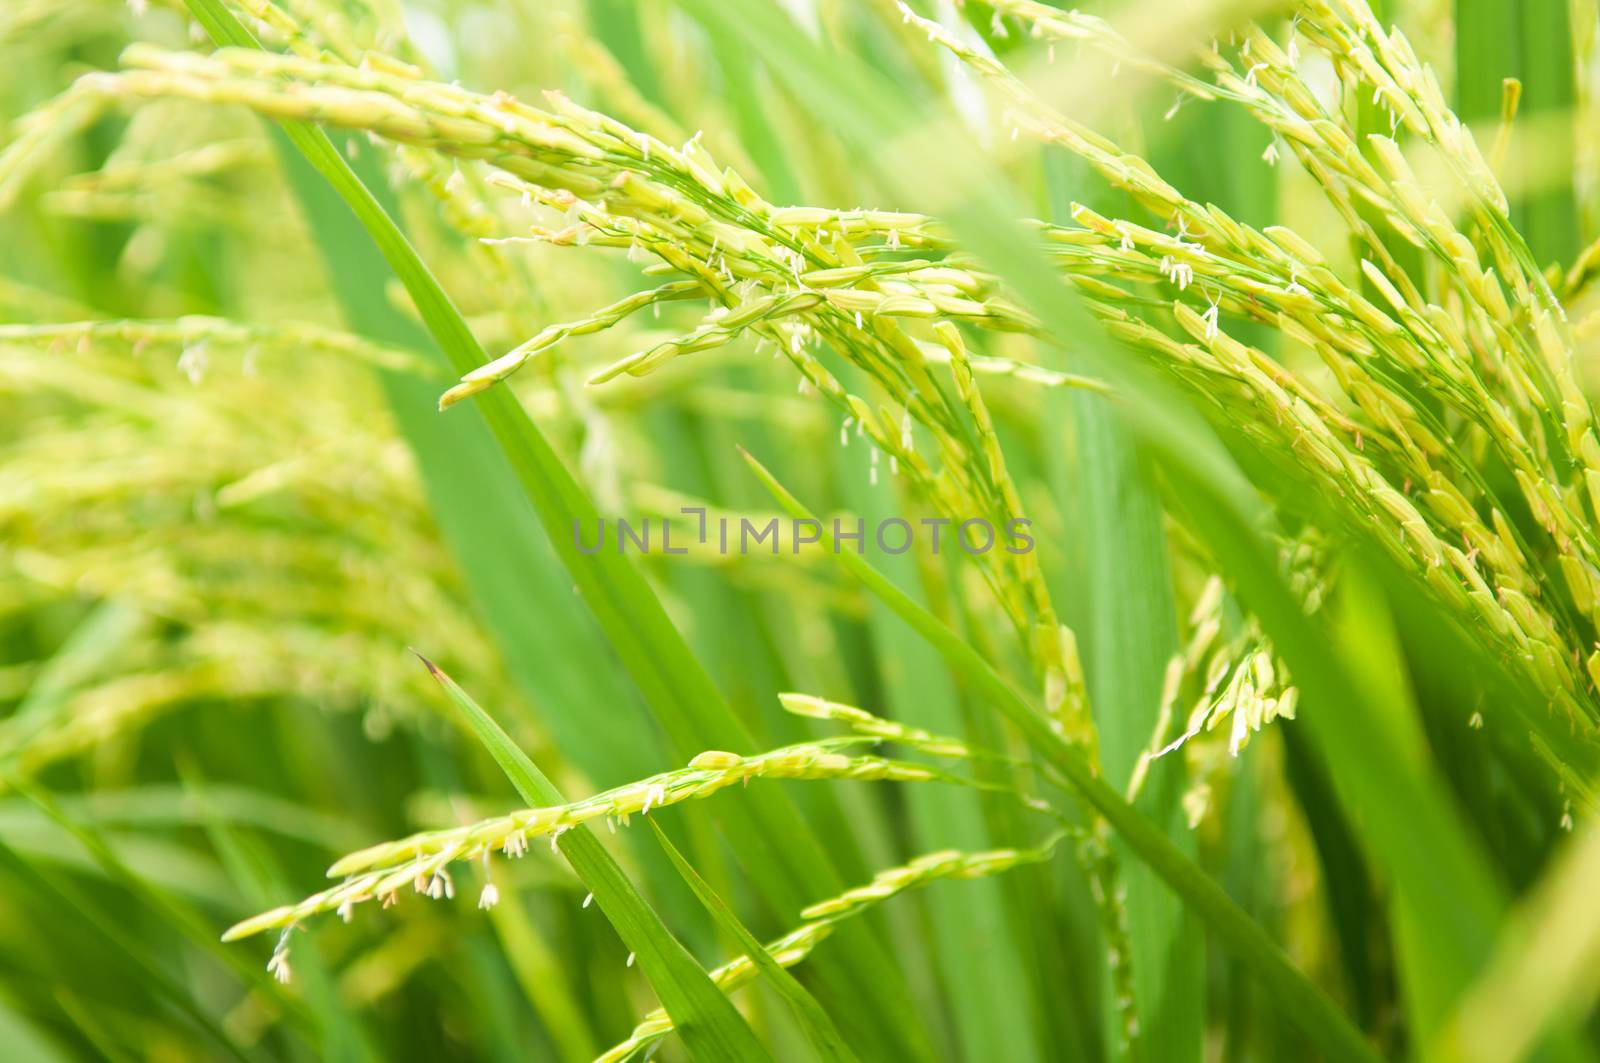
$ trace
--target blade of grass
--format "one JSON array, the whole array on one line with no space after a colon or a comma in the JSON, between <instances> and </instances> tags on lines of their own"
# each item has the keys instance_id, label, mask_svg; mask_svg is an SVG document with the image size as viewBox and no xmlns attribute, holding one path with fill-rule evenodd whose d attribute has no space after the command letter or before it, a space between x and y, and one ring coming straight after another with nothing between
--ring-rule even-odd
<instances>
[{"instance_id":1,"label":"blade of grass","mask_svg":"<svg viewBox=\"0 0 1600 1063\"><path fill-rule=\"evenodd\" d=\"M294 1035L312 1044L318 1027L304 1001L285 993L262 967L218 942L211 924L177 895L136 871L107 842L96 825L68 814L49 792L22 776L5 779L5 788L13 789L81 845L106 879L115 885L172 940L187 941L243 984L273 1002L286 1016ZM98 606L51 659L24 703L33 712L46 715L77 684L100 668L143 626L144 614L113 599ZM329 1039L334 1043L360 1043L348 1026L337 1037L331 1026L349 1022L348 1016L338 1011L320 1016L330 1027ZM323 1053L331 1060L358 1060L371 1058L371 1054ZM192 995L173 978L170 992ZM71 904L81 903L64 894Z\"/></svg>"},{"instance_id":2,"label":"blade of grass","mask_svg":"<svg viewBox=\"0 0 1600 1063\"><path fill-rule=\"evenodd\" d=\"M1561 983L1582 996L1584 980L1565 981L1561 969L1592 946L1592 931L1582 918L1567 919L1559 933L1534 928L1535 915L1554 899L1550 887L1571 893L1573 871L1586 867L1585 858L1563 868L1560 857L1553 858L1546 879L1533 881L1520 908L1506 912L1488 946L1474 939L1463 942L1463 948L1489 952L1472 972L1430 953L1431 943L1421 937L1414 906L1433 902L1413 886L1398 889L1392 908L1403 1002L1416 1015L1409 1028L1435 1030L1433 1045L1423 1045L1423 1059L1434 1048L1464 1043L1455 1038L1465 1032L1471 1048L1453 1058L1522 1058L1521 1052L1498 1055L1500 1035L1476 1036L1478 1017L1467 1018L1490 991L1505 998L1500 1006L1534 995L1561 997L1552 987ZM1441 763L1449 748L1438 746L1424 729L1409 670L1398 659L1403 644L1398 635L1405 600L1396 601L1392 582L1376 567L1358 568L1335 603L1344 618L1349 639L1368 644L1358 660L1365 665L1362 678L1388 701L1386 719L1397 731L1386 741L1436 777L1454 766ZM1557 1021L1561 1007L1531 1006L1533 1020L1515 1037L1535 1060L1585 1060L1593 1058L1593 1049L1574 1036L1570 1023ZM1533 953L1551 949L1538 961L1512 961L1521 967L1521 984L1513 986L1506 959L1524 948ZM1457 727L1475 737L1486 738L1485 730L1466 728L1461 719L1471 697L1448 702ZM1477 668L1472 676L1478 697L1496 698L1487 687L1494 677L1491 671ZM1505 710L1499 704L1490 708L1485 728L1503 729ZM1531 970L1549 960L1545 983ZM1490 825L1476 820L1473 827L1481 832ZM1439 628L1430 628L1429 635L1445 635Z\"/></svg>"},{"instance_id":3,"label":"blade of grass","mask_svg":"<svg viewBox=\"0 0 1600 1063\"><path fill-rule=\"evenodd\" d=\"M1272 864L1272 852L1262 829L1263 780L1270 779L1276 766L1265 756L1241 762L1230 784L1228 796L1222 811L1226 852L1216 872L1220 884L1251 917L1268 928L1282 925L1280 899L1288 891L1284 878ZM1225 956L1219 958L1214 999L1219 1001L1220 1058L1236 1058L1249 1054L1254 1046L1275 1046L1275 1056L1284 1058L1308 1054L1311 1048L1270 1009L1261 1006L1262 994L1239 964Z\"/></svg>"},{"instance_id":4,"label":"blade of grass","mask_svg":"<svg viewBox=\"0 0 1600 1063\"><path fill-rule=\"evenodd\" d=\"M633 693L619 676L526 503L519 477L500 456L494 439L479 412L467 407L446 421L437 415L437 382L385 371L379 379L419 465L438 522L470 583L473 595L504 647L508 669L534 700L564 750L602 785L639 777L659 768L661 748ZM283 154L285 169L327 262L329 280L351 325L364 336L436 354L449 367L482 352L392 218L393 205L382 202L376 166L357 138L345 146L367 173L365 182L324 134L312 127L283 124L270 128L295 149ZM239 47L260 47L220 3L202 2L194 12L219 43ZM398 260L418 307L431 308L426 324L439 338L393 307L385 290L385 268ZM586 724L590 711L635 715L638 723L598 729ZM546 668L529 647L538 645L573 668Z\"/></svg>"},{"instance_id":5,"label":"blade of grass","mask_svg":"<svg viewBox=\"0 0 1600 1063\"><path fill-rule=\"evenodd\" d=\"M779 965L758 939L746 928L733 911L689 863L658 824L646 817L658 843L722 931L733 938L774 990L790 1005L800 1026L820 1059L831 1061L854 1061L857 1057L844 1042L831 1018L816 1000L787 969Z\"/></svg>"},{"instance_id":6,"label":"blade of grass","mask_svg":"<svg viewBox=\"0 0 1600 1063\"><path fill-rule=\"evenodd\" d=\"M680 942L668 931L587 826L563 832L556 843L634 955L696 1059L737 1061L771 1059L742 1017ZM566 803L559 791L481 706L424 656L422 661L524 800L535 806L552 806Z\"/></svg>"},{"instance_id":7,"label":"blade of grass","mask_svg":"<svg viewBox=\"0 0 1600 1063\"><path fill-rule=\"evenodd\" d=\"M685 643L642 573L619 551L581 552L571 532L574 527L597 526L600 515L509 389L495 388L478 396L476 403L578 591L672 740L676 753L685 758L707 748L754 750L754 740ZM752 792L744 801L721 805L718 818L731 846L770 908L786 919L816 896L833 895L843 884L817 836L781 789ZM279 127L351 208L402 283L454 371L462 375L488 360L461 315L388 214L318 127L285 121ZM924 1034L911 1017L902 979L882 947L866 933L855 928L842 934L829 958L817 968L838 1014L849 1017L853 1036L881 1042L881 1052L931 1056ZM261 47L219 0L185 0L198 21L219 45Z\"/></svg>"},{"instance_id":8,"label":"blade of grass","mask_svg":"<svg viewBox=\"0 0 1600 1063\"><path fill-rule=\"evenodd\" d=\"M1333 1059L1368 1060L1377 1059L1361 1036L1315 985L1293 967L1275 943L1231 901L1203 871L1173 846L1162 831L1132 807L1092 769L1081 750L1054 733L1041 715L965 641L901 591L861 556L840 548L825 524L821 544L845 569L937 649L948 665L1019 730L1036 750L1120 833L1133 853L1151 867L1255 973L1284 1012ZM795 518L817 519L748 453L745 459L781 506Z\"/></svg>"},{"instance_id":9,"label":"blade of grass","mask_svg":"<svg viewBox=\"0 0 1600 1063\"><path fill-rule=\"evenodd\" d=\"M186 794L194 801L205 834L250 910L260 910L285 891L285 883L268 848L245 836L188 756L180 757L176 768ZM373 1061L381 1056L362 1020L340 996L319 949L298 949L294 963L296 980L307 1007L321 1026L322 1040L316 1049L319 1057L331 1061ZM274 984L270 996L281 1000L282 991Z\"/></svg>"},{"instance_id":10,"label":"blade of grass","mask_svg":"<svg viewBox=\"0 0 1600 1063\"><path fill-rule=\"evenodd\" d=\"M0 1044L6 1045L8 1057L16 1063L62 1063L73 1058L56 1043L55 1039L4 1000L0 998Z\"/></svg>"},{"instance_id":11,"label":"blade of grass","mask_svg":"<svg viewBox=\"0 0 1600 1063\"><path fill-rule=\"evenodd\" d=\"M134 1056L114 1040L112 1034L104 1028L103 1018L98 1009L92 1010L73 993L65 989L58 989L55 994L56 1002L71 1021L80 1034L85 1038L107 1063L132 1063Z\"/></svg>"},{"instance_id":12,"label":"blade of grass","mask_svg":"<svg viewBox=\"0 0 1600 1063\"><path fill-rule=\"evenodd\" d=\"M1399 650L1381 567L1357 555L1334 600L1336 641L1344 652L1326 655L1346 662L1362 691L1361 702L1340 713L1307 714L1307 723L1328 764L1352 765L1352 769L1331 773L1335 790L1351 815L1375 865L1386 869L1395 898L1390 910L1404 1000L1413 1037L1435 1038L1489 957L1506 905L1504 885L1493 875L1461 823L1431 759ZM1570 1047L1557 1038L1546 1045L1556 1058L1570 1058ZM1407 808L1405 817L1383 816L1380 809ZM1447 892L1437 888L1441 880L1453 884Z\"/></svg>"},{"instance_id":13,"label":"blade of grass","mask_svg":"<svg viewBox=\"0 0 1600 1063\"><path fill-rule=\"evenodd\" d=\"M1588 1012L1600 990L1600 907L1594 904L1595 883L1600 882L1600 824L1591 823L1566 846L1554 865L1506 921L1489 965L1460 1002L1423 1057L1431 1061L1468 1061L1474 1063L1522 1058L1536 1043L1543 1028L1562 1020L1574 1021ZM1591 1050L1579 1058L1594 1058Z\"/></svg>"},{"instance_id":14,"label":"blade of grass","mask_svg":"<svg viewBox=\"0 0 1600 1063\"><path fill-rule=\"evenodd\" d=\"M504 897L489 913L516 980L564 1059L590 1059L597 1053L597 1041L570 983L569 974L517 897Z\"/></svg>"},{"instance_id":15,"label":"blade of grass","mask_svg":"<svg viewBox=\"0 0 1600 1063\"><path fill-rule=\"evenodd\" d=\"M59 908L60 917L92 929L110 948L104 951L131 975L141 980L152 992L190 1020L232 1058L247 1062L249 1057L243 1049L194 998L187 988L162 965L149 958L142 942L135 938L112 916L61 875L34 865L23 859L5 841L0 841L0 865L8 868L31 887L40 898Z\"/></svg>"},{"instance_id":16,"label":"blade of grass","mask_svg":"<svg viewBox=\"0 0 1600 1063\"><path fill-rule=\"evenodd\" d=\"M978 1060L990 1055L1020 1061L1039 1058L1027 1013L1029 997L1002 904L1003 891L1023 879L1008 878L973 882L960 891L935 891L923 899L933 931L929 945L955 1037L965 1058ZM960 700L938 655L880 603L872 603L867 620L880 682L890 716L941 734L962 734L966 729ZM912 788L906 795L914 850L951 847L974 851L1004 843L989 836L973 794L946 787ZM872 527L895 515L892 477L871 484L866 447L839 450L836 460L846 503ZM879 553L879 571L920 601L918 563L910 554ZM866 393L866 375L846 364L839 369L840 381L855 394Z\"/></svg>"},{"instance_id":17,"label":"blade of grass","mask_svg":"<svg viewBox=\"0 0 1600 1063\"><path fill-rule=\"evenodd\" d=\"M120 859L95 829L68 816L49 793L26 781L13 778L11 785L83 846L107 877L133 896L140 898L145 909L159 919L174 937L188 940L245 983L274 998L299 1028L305 1029L308 1016L302 1004L282 993L265 970L246 960L237 952L220 945L209 923L179 900L149 883Z\"/></svg>"},{"instance_id":18,"label":"blade of grass","mask_svg":"<svg viewBox=\"0 0 1600 1063\"><path fill-rule=\"evenodd\" d=\"M1370 1032L1376 1025L1379 1001L1387 998L1393 972L1387 960L1392 951L1383 922L1380 904L1364 854L1356 841L1354 830L1338 802L1327 774L1312 748L1310 736L1300 729L1284 730L1285 777L1304 818L1316 853L1327 911L1347 983L1348 999L1355 1020Z\"/></svg>"},{"instance_id":19,"label":"blade of grass","mask_svg":"<svg viewBox=\"0 0 1600 1063\"><path fill-rule=\"evenodd\" d=\"M14 763L16 752L52 722L57 712L77 687L91 679L143 629L146 618L140 611L120 601L108 600L94 607L50 658L29 687L26 696L6 718L0 732L0 761Z\"/></svg>"},{"instance_id":20,"label":"blade of grass","mask_svg":"<svg viewBox=\"0 0 1600 1063\"><path fill-rule=\"evenodd\" d=\"M661 735L577 595L480 413L469 406L443 419L436 408L437 382L414 375L380 370L379 382L418 466L432 512L518 688L527 696L559 749L597 785L612 785L654 773L663 761ZM280 158L326 261L331 283L348 320L363 335L439 355L426 331L392 305L385 291L386 264L346 205L280 131L272 130L281 146ZM698 907L654 849L629 840L648 884L666 914L692 939L705 936ZM377 198L386 190L370 148L357 138L345 138L345 156ZM589 722L603 713L614 725L596 728ZM549 660L563 661L566 667L548 667Z\"/></svg>"},{"instance_id":21,"label":"blade of grass","mask_svg":"<svg viewBox=\"0 0 1600 1063\"><path fill-rule=\"evenodd\" d=\"M987 917L997 909L982 902L995 893L990 883L975 883L970 891L942 891L922 899L938 925L930 935L911 908L891 908L867 917L872 924L887 923L891 948L921 1014L951 1014L966 1052L996 1053L1022 1061L1033 1057L1024 1047L1026 1028L1010 1010L1026 998L1016 989L1015 968L1002 956L982 957L969 948L975 938L994 947L1004 932ZM824 158L788 137L797 101L782 98L757 59L735 36L712 25L709 40L741 145L750 156L770 200L781 203L802 203L801 189L829 189L824 199L843 194L850 181ZM836 868L850 881L871 873L856 851L869 852L878 836L889 836L883 807L864 793L844 792L832 803L833 788L808 788L800 796L806 816L828 837L855 841L832 852ZM958 709L936 677L907 659L884 662L877 672L893 698L914 698L897 702L896 714L912 703L929 712L941 701ZM990 843L962 831L959 808L971 795L951 794L941 788L914 788L908 796L915 817L950 828L943 842L979 849ZM761 489L749 483L729 430L705 438L706 461L719 473L720 498L755 504L744 492ZM772 597L765 617L782 645L799 646L807 641L793 623L794 599ZM738 427L738 441L766 449L781 432L757 421ZM869 618L874 660L880 663L892 637L877 614ZM729 384L760 387L766 366L736 367ZM807 456L796 452L775 467L779 475L800 474L811 466ZM779 720L763 733L799 741L798 720ZM785 689L820 689L823 676L814 674L791 681ZM848 388L859 371L842 361L835 371ZM925 679L916 693L892 689L911 677ZM961 985L962 990L937 1001L939 975L948 986ZM929 1038L940 1043L952 1034L943 1026L930 1026ZM895 859L881 844L869 859L881 862ZM902 639L898 649L922 650L916 639ZM847 484L859 490L867 478L860 470ZM935 958L933 949L948 947L955 954ZM949 816L929 810L942 801ZM940 843L930 840L913 848L934 848ZM948 724L951 734L960 729L952 715ZM776 707L775 697L760 703Z\"/></svg>"},{"instance_id":22,"label":"blade of grass","mask_svg":"<svg viewBox=\"0 0 1600 1063\"><path fill-rule=\"evenodd\" d=\"M1492 0L1456 0L1454 25L1457 68L1457 106L1462 119L1493 122L1501 112L1502 79L1516 77L1522 82L1520 113L1531 118L1539 114L1570 113L1574 107L1573 10L1566 0L1523 0L1515 5ZM1571 138L1550 145L1560 150L1561 158L1544 160L1566 169L1545 191L1523 197L1512 205L1512 216L1540 264L1570 262L1579 245L1578 213L1571 175ZM1507 158L1509 166L1526 165L1514 149Z\"/></svg>"},{"instance_id":23,"label":"blade of grass","mask_svg":"<svg viewBox=\"0 0 1600 1063\"><path fill-rule=\"evenodd\" d=\"M758 62L729 35L713 32L708 45L724 82L723 97L730 107L739 142L756 166L750 177L761 180L774 202L801 202L802 179L828 166L809 152L796 152L783 135L785 119ZM769 710L754 729L769 742L799 741L804 733L802 723L780 709L775 695L782 690L820 688L816 655L801 650L809 641L792 595L748 594L748 611L758 619L754 627L788 675L782 686L756 691L752 702ZM889 834L882 806L861 790L823 786L804 788L794 796L805 818L830 841L829 855L835 869L851 882L869 874L872 859L889 859L888 853L867 857L876 837ZM751 485L734 448L735 438L764 445L784 431L756 420L734 425L715 417L697 417L692 429L697 437L699 459L715 492L705 494L735 505L756 504L759 488ZM891 909L864 920L874 930L888 922L890 947L907 984L907 990L925 1015L928 983L920 955L920 935L901 920L902 911ZM718 379L731 388L756 390L773 384L773 367L759 364L729 366ZM778 471L807 468L807 457L797 452ZM754 658L747 651L736 659L736 672L749 672ZM726 686L736 705L741 693ZM747 625L735 625L743 635ZM660 72L651 71L660 85Z\"/></svg>"},{"instance_id":24,"label":"blade of grass","mask_svg":"<svg viewBox=\"0 0 1600 1063\"><path fill-rule=\"evenodd\" d=\"M1089 338L1073 351L1082 365L1114 385L1125 422L1163 465L1173 481L1176 508L1231 579L1245 605L1256 614L1303 691L1308 725L1329 765L1349 767L1334 778L1358 822L1368 826L1376 860L1393 871L1399 888L1412 894L1419 931L1428 955L1463 957L1462 971L1481 963L1501 907L1495 882L1435 779L1371 736L1385 732L1379 708L1367 701L1342 652L1330 653L1327 633L1310 621L1279 569L1263 530L1270 524L1262 503L1210 426L1173 386L1097 347L1094 328L1032 240L1018 227L1011 184L976 151L952 151L952 140L964 136L953 122L917 126L912 109L883 77L791 34L774 36L786 18L769 3L711 9L705 0L679 0L705 17L733 20L750 46L771 55L779 38L786 44L781 73L838 123L838 130L862 152L862 160L903 204L927 203L950 227L955 239L986 264L1039 316L1049 336ZM1120 831L1119 819L1145 834L1157 829L1119 802L1114 806L1094 802ZM1241 933L1259 936L1275 962L1283 961L1264 933L1222 896ZM1169 24L1171 38L1207 28L1199 19L1217 12L1197 9L1189 26ZM1061 85L1083 103L1092 86L1072 83L1070 72L1062 72ZM1193 869L1181 855L1152 844L1151 854ZM1458 887L1431 902L1441 876ZM1385 810L1406 807L1411 815L1393 818Z\"/></svg>"},{"instance_id":25,"label":"blade of grass","mask_svg":"<svg viewBox=\"0 0 1600 1063\"><path fill-rule=\"evenodd\" d=\"M499 890L499 901L487 909L492 929L476 927L458 937L459 947L468 952L473 978L461 979L460 990L482 1016L476 1024L486 1043L493 1046L496 1058L510 1063L521 1060L534 1051L520 1018L512 1015L519 982L527 983L518 969L529 957L514 954L503 938L494 940L509 912L509 920L521 919L526 936L516 939L519 947L543 948L524 904L545 900L542 890ZM590 1059L594 1053L570 1047L572 1021L582 1022L572 1004L568 972L558 968L542 972L535 992L526 995L541 1019L546 1020L548 1033L561 1058ZM454 743L437 743L416 734L408 737L422 780L430 790L457 796L468 792ZM491 859L481 866L486 888L493 883L494 863ZM491 997L480 1005L480 997Z\"/></svg>"},{"instance_id":26,"label":"blade of grass","mask_svg":"<svg viewBox=\"0 0 1600 1063\"><path fill-rule=\"evenodd\" d=\"M1166 663L1177 650L1176 607L1173 600L1162 512L1147 466L1103 397L1083 393L1072 396L1080 491L1070 501L1080 521L1085 567L1084 673L1099 739L1101 768L1111 786L1124 791L1142 752L1149 747L1159 713ZM1143 865L1124 863L1135 998L1140 1029L1135 1055L1154 1060L1199 1060L1204 1023L1204 939L1195 920ZM1191 860L1198 847L1180 806L1185 782L1182 758L1169 757L1154 764L1135 804ZM1108 1006L1108 1022L1117 1019Z\"/></svg>"},{"instance_id":27,"label":"blade of grass","mask_svg":"<svg viewBox=\"0 0 1600 1063\"><path fill-rule=\"evenodd\" d=\"M363 836L348 820L244 786L217 786L207 796L219 813L231 822L327 849L351 850L360 847ZM55 800L68 817L83 821L91 821L104 830L118 828L172 829L196 825L206 818L185 788L165 783L138 786L98 788L88 797L56 793ZM0 800L0 831L35 821L36 815L29 802L22 799Z\"/></svg>"}]
</instances>

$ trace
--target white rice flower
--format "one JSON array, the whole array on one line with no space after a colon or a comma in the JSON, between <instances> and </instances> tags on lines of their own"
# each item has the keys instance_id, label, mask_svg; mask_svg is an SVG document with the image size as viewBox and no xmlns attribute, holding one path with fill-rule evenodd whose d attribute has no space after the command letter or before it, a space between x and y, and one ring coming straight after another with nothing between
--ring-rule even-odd
<instances>
[{"instance_id":1,"label":"white rice flower","mask_svg":"<svg viewBox=\"0 0 1600 1063\"><path fill-rule=\"evenodd\" d=\"M274 952L268 962L267 969L279 984L287 984L291 981L292 973L288 960L287 950Z\"/></svg>"},{"instance_id":2,"label":"white rice flower","mask_svg":"<svg viewBox=\"0 0 1600 1063\"><path fill-rule=\"evenodd\" d=\"M178 369L185 374L191 384L198 385L203 380L209 361L207 349L205 343L198 343L184 348L177 362Z\"/></svg>"},{"instance_id":3,"label":"white rice flower","mask_svg":"<svg viewBox=\"0 0 1600 1063\"><path fill-rule=\"evenodd\" d=\"M291 924L280 935L267 965L268 972L281 984L288 984L292 976L288 953L289 938L294 928Z\"/></svg>"},{"instance_id":4,"label":"white rice flower","mask_svg":"<svg viewBox=\"0 0 1600 1063\"><path fill-rule=\"evenodd\" d=\"M1205 336L1207 340L1215 339L1219 331L1219 304L1217 300L1208 295L1209 306L1201 316L1206 325Z\"/></svg>"}]
</instances>

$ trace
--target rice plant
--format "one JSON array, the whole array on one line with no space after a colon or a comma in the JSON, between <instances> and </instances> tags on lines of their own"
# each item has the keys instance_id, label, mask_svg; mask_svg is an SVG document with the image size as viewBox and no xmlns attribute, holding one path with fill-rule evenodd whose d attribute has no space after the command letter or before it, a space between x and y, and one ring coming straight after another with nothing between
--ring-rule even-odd
<instances>
[{"instance_id":1,"label":"rice plant","mask_svg":"<svg viewBox=\"0 0 1600 1063\"><path fill-rule=\"evenodd\" d=\"M0 14L0 526L0 1022L9 1058L926 1060L1587 1059L1600 1051L1592 1007L1600 982L1600 445L1593 360L1600 324L1600 10L1591 0L1203 3L1109 0L1078 11L1029 0L468 3L462 0L12 0Z\"/></svg>"}]
</instances>

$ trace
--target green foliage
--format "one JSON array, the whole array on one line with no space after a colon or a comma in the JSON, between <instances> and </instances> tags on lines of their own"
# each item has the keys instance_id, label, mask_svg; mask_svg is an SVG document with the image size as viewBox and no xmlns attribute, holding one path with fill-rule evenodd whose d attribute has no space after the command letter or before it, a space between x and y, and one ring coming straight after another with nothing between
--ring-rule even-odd
<instances>
[{"instance_id":1,"label":"green foliage","mask_svg":"<svg viewBox=\"0 0 1600 1063\"><path fill-rule=\"evenodd\" d=\"M19 0L0 17L0 723L0 1036L17 1058L1066 1060L1593 1058L1600 696L1600 434L1592 398L1600 303L1597 5L1303 1L1284 11L1110 0L1086 14L1028 0L560 3Z\"/></svg>"}]
</instances>

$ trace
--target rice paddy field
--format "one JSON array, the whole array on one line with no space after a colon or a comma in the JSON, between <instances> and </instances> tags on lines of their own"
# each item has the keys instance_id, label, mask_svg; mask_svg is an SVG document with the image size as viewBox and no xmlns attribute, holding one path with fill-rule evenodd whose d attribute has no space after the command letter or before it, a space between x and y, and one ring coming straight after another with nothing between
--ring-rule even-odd
<instances>
[{"instance_id":1,"label":"rice paddy field","mask_svg":"<svg viewBox=\"0 0 1600 1063\"><path fill-rule=\"evenodd\" d=\"M975 0L0 0L0 1060L82 1060L1290 1061L1600 1059L1600 975L1600 6L1593 0L1305 0L1299 3Z\"/></svg>"}]
</instances>

